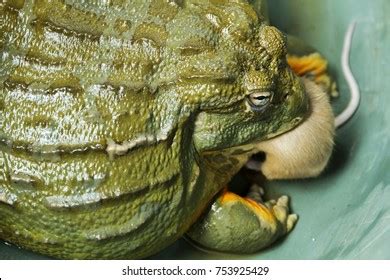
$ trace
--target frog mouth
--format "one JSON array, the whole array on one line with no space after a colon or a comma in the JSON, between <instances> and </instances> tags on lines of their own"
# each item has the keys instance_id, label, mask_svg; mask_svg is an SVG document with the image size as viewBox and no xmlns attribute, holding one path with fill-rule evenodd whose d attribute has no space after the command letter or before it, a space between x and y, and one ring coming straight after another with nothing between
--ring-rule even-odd
<instances>
[{"instance_id":1,"label":"frog mouth","mask_svg":"<svg viewBox=\"0 0 390 280\"><path fill-rule=\"evenodd\" d=\"M328 162L333 149L333 143L335 129L334 122L334 117L327 94L318 86L313 82L303 77L303 82L307 93L309 97L310 107L310 114L305 121L304 121L295 128L274 138L258 143L255 148L260 152L250 159L246 165L250 169L260 171L268 179L290 179L314 177L319 175L324 169Z\"/></svg>"}]
</instances>

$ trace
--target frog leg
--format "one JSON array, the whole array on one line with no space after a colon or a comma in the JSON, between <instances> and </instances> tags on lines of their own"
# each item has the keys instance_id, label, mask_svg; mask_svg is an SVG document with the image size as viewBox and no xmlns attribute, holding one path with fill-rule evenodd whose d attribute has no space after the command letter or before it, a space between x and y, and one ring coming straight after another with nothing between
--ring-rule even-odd
<instances>
[{"instance_id":1,"label":"frog leg","mask_svg":"<svg viewBox=\"0 0 390 280\"><path fill-rule=\"evenodd\" d=\"M301 40L293 36L289 35L287 36L288 46L288 50L287 61L292 70L299 76L305 77L311 79L317 84L321 86L329 95L333 97L337 97L338 95L336 83L329 73L328 70L328 63L326 59L319 53L314 49L306 44Z\"/></svg>"},{"instance_id":2,"label":"frog leg","mask_svg":"<svg viewBox=\"0 0 390 280\"><path fill-rule=\"evenodd\" d=\"M284 196L280 197L277 201L273 200L263 202L262 196L263 190L255 185L249 192L249 197L242 197L225 189L216 199L210 208L190 229L187 233L187 237L197 246L203 248L221 252L238 253L253 253L271 244L276 240L291 231L297 220L297 215L293 214L289 214L288 197Z\"/></svg>"}]
</instances>

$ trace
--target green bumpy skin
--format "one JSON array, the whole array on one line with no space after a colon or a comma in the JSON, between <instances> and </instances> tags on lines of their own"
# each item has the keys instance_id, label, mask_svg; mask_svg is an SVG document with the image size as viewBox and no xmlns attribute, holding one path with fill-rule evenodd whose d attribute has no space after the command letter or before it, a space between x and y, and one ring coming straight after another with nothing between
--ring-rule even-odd
<instances>
[{"instance_id":1,"label":"green bumpy skin","mask_svg":"<svg viewBox=\"0 0 390 280\"><path fill-rule=\"evenodd\" d=\"M74 0L8 0L0 2L0 238L37 252L60 258L141 258L157 252L181 237L209 206L215 196L255 151L254 144L293 129L308 114L308 101L302 83L287 67L285 38L276 28L268 26L246 1L204 0L171 1L149 0L78 1ZM256 108L250 101L250 95L257 92L273 92L268 104Z\"/></svg>"}]
</instances>

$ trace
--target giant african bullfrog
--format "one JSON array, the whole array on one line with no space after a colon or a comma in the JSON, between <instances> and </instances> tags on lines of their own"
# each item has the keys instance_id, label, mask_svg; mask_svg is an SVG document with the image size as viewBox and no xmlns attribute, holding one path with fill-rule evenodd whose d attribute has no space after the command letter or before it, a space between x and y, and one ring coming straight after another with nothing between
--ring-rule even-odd
<instances>
[{"instance_id":1,"label":"giant african bullfrog","mask_svg":"<svg viewBox=\"0 0 390 280\"><path fill-rule=\"evenodd\" d=\"M267 156L261 170L268 179L316 175L324 168L332 149L334 128L332 111L325 92L312 82L298 77L287 64L286 36L276 28L269 25L265 11L259 4L255 10L246 0L132 0L90 1L60 0L7 0L0 2L0 237L19 246L58 258L94 259L115 258L142 258L158 252L185 234L199 246L225 252L244 253L256 251L269 245L292 229L298 216L289 213L288 199L284 195L277 201L263 202L252 197L242 197L224 188L231 179L246 163L251 156L261 151Z\"/></svg>"}]
</instances>

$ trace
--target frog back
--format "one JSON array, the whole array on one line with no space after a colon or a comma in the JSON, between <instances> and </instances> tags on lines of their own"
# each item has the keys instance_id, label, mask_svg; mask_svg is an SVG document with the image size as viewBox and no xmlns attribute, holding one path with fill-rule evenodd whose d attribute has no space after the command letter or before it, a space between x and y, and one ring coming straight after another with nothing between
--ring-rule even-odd
<instances>
[{"instance_id":1,"label":"frog back","mask_svg":"<svg viewBox=\"0 0 390 280\"><path fill-rule=\"evenodd\" d=\"M226 93L226 100L231 100L242 70L237 65L238 46L228 45L235 37L239 41L245 41L257 19L256 15L243 0L235 2L222 1L217 6L206 1L163 1L159 0L139 1L93 1L53 0L26 1L2 1L0 13L4 19L0 27L0 43L2 50L0 84L0 108L2 115L0 126L0 138L13 146L36 152L70 152L89 149L104 150L111 143L133 142L132 145L148 144L162 138L167 138L179 121L181 116L186 116L198 109L201 101L199 90L205 91L204 96L219 90ZM238 12L238 17L245 17L235 24L235 18L226 19L225 7ZM234 38L225 38L225 34L231 34Z\"/></svg>"}]
</instances>

